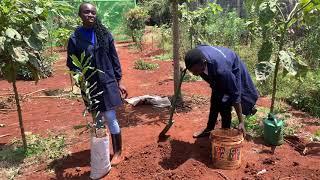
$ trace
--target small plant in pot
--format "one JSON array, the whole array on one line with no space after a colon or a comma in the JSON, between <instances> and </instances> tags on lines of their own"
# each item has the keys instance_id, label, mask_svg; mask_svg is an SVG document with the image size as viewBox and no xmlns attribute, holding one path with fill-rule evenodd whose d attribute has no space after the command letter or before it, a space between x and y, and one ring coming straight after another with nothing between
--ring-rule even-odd
<instances>
[{"instance_id":1,"label":"small plant in pot","mask_svg":"<svg viewBox=\"0 0 320 180\"><path fill-rule=\"evenodd\" d=\"M103 72L90 66L90 61L91 57L86 57L84 51L81 55L80 60L76 55L71 55L72 62L76 69L70 71L76 85L80 88L83 100L86 106L83 114L84 118L89 112L91 114L93 121L92 123L88 123L87 128L91 128L91 170L90 179L98 179L106 175L111 170L109 147L109 138L105 130L104 124L97 118L101 112L98 111L99 101L95 98L103 94L104 91L96 92L97 86L97 82L91 82L88 80L98 73L103 73Z\"/></svg>"}]
</instances>

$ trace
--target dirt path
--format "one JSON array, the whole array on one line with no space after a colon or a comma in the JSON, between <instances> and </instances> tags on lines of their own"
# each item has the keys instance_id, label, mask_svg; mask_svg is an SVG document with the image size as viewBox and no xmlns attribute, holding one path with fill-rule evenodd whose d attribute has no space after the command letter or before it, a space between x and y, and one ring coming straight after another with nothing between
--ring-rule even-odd
<instances>
[{"instance_id":1,"label":"dirt path","mask_svg":"<svg viewBox=\"0 0 320 180\"><path fill-rule=\"evenodd\" d=\"M158 135L168 117L168 110L144 106L133 107L126 105L119 110L118 114L123 134L125 160L111 171L105 179L320 179L320 156L302 156L289 145L285 144L277 148L274 155L270 155L270 148L263 145L258 140L254 142L245 142L243 150L243 161L240 169L230 171L214 169L210 159L211 142L207 139L196 140L192 138L193 132L203 128L207 119L209 104L207 100L210 96L210 87L204 82L183 83L183 94L187 97L194 95L201 96L202 100L192 104L192 110L187 107L175 114L175 123L169 132L170 138L165 142L157 143ZM73 126L87 123L81 116L83 106L81 101L70 99L37 98L23 100L23 114L25 122L26 131L39 134L45 134L49 131L66 134L72 143L69 147L71 155L63 159L56 161L56 167L52 173L42 170L34 172L26 172L18 179L88 179L90 168L89 133L79 134L82 130L74 130ZM153 52L148 48L142 53L133 52L124 44L119 44L118 49L123 69L124 82L128 89L130 96L153 94L170 96L173 90L172 71L172 63L157 61L161 68L151 71L141 71L133 69L134 60L143 57L147 59ZM64 89L70 87L69 78L65 73L66 69L64 59L66 53L61 53L61 61L56 63L54 77L43 80L36 86L31 82L18 82L18 88L23 94L44 88L55 89L60 88ZM0 129L0 134L9 134L11 135L0 139L2 145L14 137L19 137L19 132L16 112L5 113L1 112L0 122L7 125ZM0 93L7 93L11 88L8 83L0 81ZM266 168L266 173L258 176L257 173ZM264 106L267 102L263 99L257 103Z\"/></svg>"}]
</instances>

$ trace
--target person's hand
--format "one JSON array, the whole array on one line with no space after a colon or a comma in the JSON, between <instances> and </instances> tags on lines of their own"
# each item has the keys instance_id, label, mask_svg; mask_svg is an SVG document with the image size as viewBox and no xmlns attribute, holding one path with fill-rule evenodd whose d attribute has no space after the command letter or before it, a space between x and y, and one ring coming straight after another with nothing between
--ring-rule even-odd
<instances>
[{"instance_id":1,"label":"person's hand","mask_svg":"<svg viewBox=\"0 0 320 180\"><path fill-rule=\"evenodd\" d=\"M240 122L238 126L238 130L240 131L245 135L246 132L244 122Z\"/></svg>"},{"instance_id":2,"label":"person's hand","mask_svg":"<svg viewBox=\"0 0 320 180\"><path fill-rule=\"evenodd\" d=\"M128 93L125 86L120 82L119 83L119 87L120 93L122 98L125 99L128 97Z\"/></svg>"}]
</instances>

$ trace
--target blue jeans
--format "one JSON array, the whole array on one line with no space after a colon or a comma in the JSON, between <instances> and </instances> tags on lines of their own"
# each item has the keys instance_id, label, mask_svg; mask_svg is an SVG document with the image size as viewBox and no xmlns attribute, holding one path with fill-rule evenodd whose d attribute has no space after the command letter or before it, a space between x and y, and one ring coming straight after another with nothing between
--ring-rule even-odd
<instances>
[{"instance_id":1,"label":"blue jeans","mask_svg":"<svg viewBox=\"0 0 320 180\"><path fill-rule=\"evenodd\" d=\"M107 110L109 111L101 112L101 113L99 117L97 118L101 118L103 123L107 126L108 126L108 128L111 134L119 134L120 132L120 127L118 121L116 117L116 111L114 110Z\"/></svg>"}]
</instances>

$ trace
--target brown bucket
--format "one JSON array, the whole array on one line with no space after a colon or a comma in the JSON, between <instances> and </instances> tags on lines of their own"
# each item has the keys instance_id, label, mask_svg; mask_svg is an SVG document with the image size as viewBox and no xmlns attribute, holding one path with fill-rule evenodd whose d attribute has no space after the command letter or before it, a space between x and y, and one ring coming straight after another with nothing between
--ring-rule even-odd
<instances>
[{"instance_id":1,"label":"brown bucket","mask_svg":"<svg viewBox=\"0 0 320 180\"><path fill-rule=\"evenodd\" d=\"M215 167L221 169L236 169L240 167L241 165L242 148L242 144L243 140L244 140L243 135L239 130L235 129L218 129L211 132L212 148L212 155L214 166Z\"/></svg>"}]
</instances>

